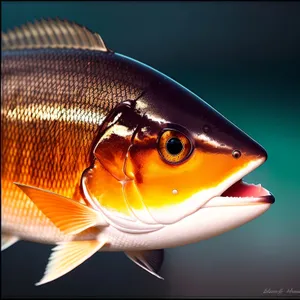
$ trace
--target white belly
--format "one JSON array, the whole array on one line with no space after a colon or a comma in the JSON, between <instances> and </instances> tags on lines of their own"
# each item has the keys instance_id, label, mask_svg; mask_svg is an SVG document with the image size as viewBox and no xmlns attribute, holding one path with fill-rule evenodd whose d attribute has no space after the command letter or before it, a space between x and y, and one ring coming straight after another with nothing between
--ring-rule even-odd
<instances>
[{"instance_id":1,"label":"white belly","mask_svg":"<svg viewBox=\"0 0 300 300\"><path fill-rule=\"evenodd\" d=\"M142 250L169 248L180 246L187 244L194 243L210 238L228 231L240 226L252 220L262 214L269 209L270 204L259 204L261 205L243 206L213 207L209 208L203 208L191 215L173 224L166 225L162 228L152 232L146 233L129 233L123 232L111 226L104 229L101 234L105 234L108 238L110 244L106 246L100 251L119 251Z\"/></svg>"}]
</instances>

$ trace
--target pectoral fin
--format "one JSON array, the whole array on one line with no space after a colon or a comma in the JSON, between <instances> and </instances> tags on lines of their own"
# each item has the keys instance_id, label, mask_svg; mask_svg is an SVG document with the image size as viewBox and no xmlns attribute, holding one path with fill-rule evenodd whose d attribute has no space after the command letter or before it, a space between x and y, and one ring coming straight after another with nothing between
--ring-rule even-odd
<instances>
[{"instance_id":1,"label":"pectoral fin","mask_svg":"<svg viewBox=\"0 0 300 300\"><path fill-rule=\"evenodd\" d=\"M75 241L60 243L54 248L49 260L46 270L43 277L36 285L41 285L47 283L56 279L64 275L72 270L84 262L105 245L106 240L100 240L102 241L94 240L88 241Z\"/></svg>"},{"instance_id":2,"label":"pectoral fin","mask_svg":"<svg viewBox=\"0 0 300 300\"><path fill-rule=\"evenodd\" d=\"M108 224L103 217L101 213L87 206L76 201L59 195L52 192L33 187L26 185L15 183L35 204L60 230L66 234L77 234L90 227L96 226L98 225L103 226L107 226Z\"/></svg>"},{"instance_id":3,"label":"pectoral fin","mask_svg":"<svg viewBox=\"0 0 300 300\"><path fill-rule=\"evenodd\" d=\"M1 237L2 242L1 245L1 251L2 251L8 248L18 241L20 239L17 237L12 235L4 234L2 232Z\"/></svg>"},{"instance_id":4,"label":"pectoral fin","mask_svg":"<svg viewBox=\"0 0 300 300\"><path fill-rule=\"evenodd\" d=\"M164 259L164 249L160 249L158 250L134 251L126 252L125 253L128 257L131 260L139 266L153 275L159 278L160 279L164 280L164 278L163 278L157 274L161 267Z\"/></svg>"}]
</instances>

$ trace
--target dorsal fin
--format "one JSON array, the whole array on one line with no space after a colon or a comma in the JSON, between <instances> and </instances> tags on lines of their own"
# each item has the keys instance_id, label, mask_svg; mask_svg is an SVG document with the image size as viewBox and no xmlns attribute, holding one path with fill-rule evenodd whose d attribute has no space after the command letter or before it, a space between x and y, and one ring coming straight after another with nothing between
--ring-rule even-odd
<instances>
[{"instance_id":1,"label":"dorsal fin","mask_svg":"<svg viewBox=\"0 0 300 300\"><path fill-rule=\"evenodd\" d=\"M57 19L48 19L25 24L12 30L8 30L7 33L2 33L2 50L6 50L42 48L62 48L85 49L102 51L106 52L110 51L106 46L99 34L93 32L84 27L73 22Z\"/></svg>"}]
</instances>

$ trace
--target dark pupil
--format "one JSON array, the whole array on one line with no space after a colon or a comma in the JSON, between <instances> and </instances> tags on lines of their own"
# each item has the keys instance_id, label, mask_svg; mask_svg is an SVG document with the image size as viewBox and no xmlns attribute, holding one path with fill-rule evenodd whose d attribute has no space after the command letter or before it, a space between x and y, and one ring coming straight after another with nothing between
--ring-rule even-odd
<instances>
[{"instance_id":1,"label":"dark pupil","mask_svg":"<svg viewBox=\"0 0 300 300\"><path fill-rule=\"evenodd\" d=\"M168 140L167 145L166 144L168 152L173 155L177 155L178 154L182 151L183 147L182 143L181 142L178 138L170 138L172 139Z\"/></svg>"}]
</instances>

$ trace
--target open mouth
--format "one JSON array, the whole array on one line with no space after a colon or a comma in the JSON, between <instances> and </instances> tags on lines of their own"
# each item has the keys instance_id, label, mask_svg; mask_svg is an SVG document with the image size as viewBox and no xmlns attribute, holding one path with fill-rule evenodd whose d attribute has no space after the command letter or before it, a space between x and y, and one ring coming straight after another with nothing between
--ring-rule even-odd
<instances>
[{"instance_id":1,"label":"open mouth","mask_svg":"<svg viewBox=\"0 0 300 300\"><path fill-rule=\"evenodd\" d=\"M236 206L268 204L274 204L275 200L274 196L267 190L260 185L250 184L247 183L242 180L240 180L234 184L224 192L223 192L221 196L215 197L206 203L203 207L209 207L230 206Z\"/></svg>"}]
</instances>

